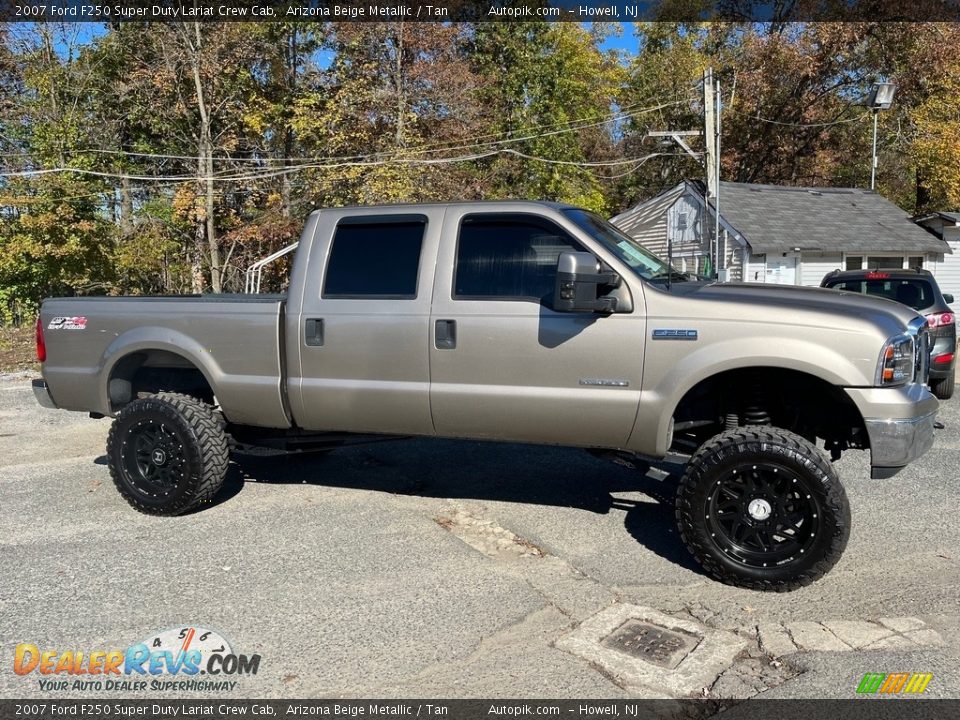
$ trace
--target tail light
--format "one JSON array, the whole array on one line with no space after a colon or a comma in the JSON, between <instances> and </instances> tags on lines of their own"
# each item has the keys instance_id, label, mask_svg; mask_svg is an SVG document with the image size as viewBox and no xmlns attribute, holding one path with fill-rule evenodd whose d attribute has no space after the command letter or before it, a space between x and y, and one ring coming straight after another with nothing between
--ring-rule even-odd
<instances>
[{"instance_id":1,"label":"tail light","mask_svg":"<svg viewBox=\"0 0 960 720\"><path fill-rule=\"evenodd\" d=\"M42 363L46 361L46 350L41 317L38 315L36 323L36 349L38 361Z\"/></svg>"},{"instance_id":2,"label":"tail light","mask_svg":"<svg viewBox=\"0 0 960 720\"><path fill-rule=\"evenodd\" d=\"M953 361L956 353L950 352L935 356L933 359L933 364L942 364L949 363Z\"/></svg>"},{"instance_id":3,"label":"tail light","mask_svg":"<svg viewBox=\"0 0 960 720\"><path fill-rule=\"evenodd\" d=\"M951 312L946 312L942 313L935 313L926 316L928 326L931 328L935 328L953 325L955 321L955 315Z\"/></svg>"}]
</instances>

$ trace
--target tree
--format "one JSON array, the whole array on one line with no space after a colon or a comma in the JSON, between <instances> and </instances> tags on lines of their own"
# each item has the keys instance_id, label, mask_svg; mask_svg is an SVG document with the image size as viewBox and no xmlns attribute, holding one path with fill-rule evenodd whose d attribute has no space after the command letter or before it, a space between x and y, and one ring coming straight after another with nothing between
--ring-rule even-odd
<instances>
[{"instance_id":1,"label":"tree","mask_svg":"<svg viewBox=\"0 0 960 720\"><path fill-rule=\"evenodd\" d=\"M141 27L136 55L131 60L131 91L136 95L138 106L151 110L145 117L158 144L157 150L193 164L192 172L197 179L193 192L195 199L187 214L196 229L193 262L193 289L198 292L205 286L207 273L214 293L222 291L224 265L218 234L217 209L226 187L224 173L232 168L217 163L241 147L243 139L243 113L255 94L253 69L258 60L256 44L250 41L244 26L238 23L202 23L196 21L164 24L152 23ZM190 193L181 187L181 199Z\"/></svg>"},{"instance_id":2,"label":"tree","mask_svg":"<svg viewBox=\"0 0 960 720\"><path fill-rule=\"evenodd\" d=\"M109 249L112 227L101 208L105 187L102 181L73 172L50 171L59 168L93 169L94 161L85 151L91 131L91 86L97 70L95 58L76 42L76 35L70 27L43 23L30 33L8 33L0 67L10 94L3 98L1 127L5 170L12 174L0 187L0 312L7 323L31 316L44 296L107 290L112 275Z\"/></svg>"},{"instance_id":3,"label":"tree","mask_svg":"<svg viewBox=\"0 0 960 720\"><path fill-rule=\"evenodd\" d=\"M622 72L613 55L599 51L595 36L576 23L511 22L477 24L470 55L477 74L484 80L478 90L479 105L484 109L483 124L500 141L489 148L514 151L529 157L506 154L478 163L478 172L488 175L491 193L504 197L528 197L565 201L599 210L606 206L602 183L582 163L610 157L610 126L602 121L609 117ZM537 162L537 156L554 162Z\"/></svg>"}]
</instances>

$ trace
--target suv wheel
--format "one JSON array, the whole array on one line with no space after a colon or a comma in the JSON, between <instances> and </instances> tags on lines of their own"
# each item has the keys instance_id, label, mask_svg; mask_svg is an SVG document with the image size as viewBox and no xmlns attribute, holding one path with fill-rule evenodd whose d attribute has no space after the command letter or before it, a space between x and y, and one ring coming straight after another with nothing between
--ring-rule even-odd
<instances>
[{"instance_id":1,"label":"suv wheel","mask_svg":"<svg viewBox=\"0 0 960 720\"><path fill-rule=\"evenodd\" d=\"M681 536L689 550L708 573L722 582L756 590L789 591L809 584L826 574L838 561L846 545L850 530L850 509L846 495L827 456L808 441L792 432L766 426L748 426L722 433L704 444L691 459L678 489L676 513Z\"/></svg>"},{"instance_id":2,"label":"suv wheel","mask_svg":"<svg viewBox=\"0 0 960 720\"><path fill-rule=\"evenodd\" d=\"M130 505L141 512L154 515L180 515L213 498L224 480L229 460L229 449L220 414L207 405L192 397L170 393L162 393L133 401L123 408L110 428L107 443L107 452L111 476L119 492Z\"/></svg>"}]
</instances>

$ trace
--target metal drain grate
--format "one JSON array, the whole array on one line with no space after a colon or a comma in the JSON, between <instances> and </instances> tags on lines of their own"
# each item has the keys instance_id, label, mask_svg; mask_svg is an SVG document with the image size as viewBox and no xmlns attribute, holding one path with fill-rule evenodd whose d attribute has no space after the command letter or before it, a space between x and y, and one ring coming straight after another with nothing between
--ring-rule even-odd
<instances>
[{"instance_id":1,"label":"metal drain grate","mask_svg":"<svg viewBox=\"0 0 960 720\"><path fill-rule=\"evenodd\" d=\"M658 666L670 669L676 668L683 659L698 646L701 640L699 636L685 631L666 628L646 622L629 619L603 640L601 644L607 648L616 650Z\"/></svg>"}]
</instances>

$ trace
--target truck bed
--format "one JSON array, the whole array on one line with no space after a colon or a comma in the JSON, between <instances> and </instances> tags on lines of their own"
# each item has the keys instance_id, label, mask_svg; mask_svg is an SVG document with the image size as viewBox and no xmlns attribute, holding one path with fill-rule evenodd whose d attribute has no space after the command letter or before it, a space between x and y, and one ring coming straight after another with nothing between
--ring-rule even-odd
<instances>
[{"instance_id":1,"label":"truck bed","mask_svg":"<svg viewBox=\"0 0 960 720\"><path fill-rule=\"evenodd\" d=\"M289 427L283 392L282 323L285 295L217 295L52 298L43 303L41 314L48 354L43 372L53 399L63 409L91 410L110 416L124 393L137 392L137 380L148 376L162 380L164 368L196 367L217 393L216 398L230 422L275 427Z\"/></svg>"}]
</instances>

